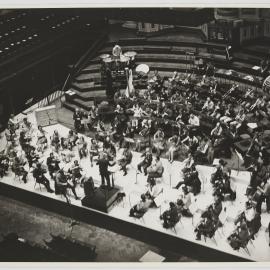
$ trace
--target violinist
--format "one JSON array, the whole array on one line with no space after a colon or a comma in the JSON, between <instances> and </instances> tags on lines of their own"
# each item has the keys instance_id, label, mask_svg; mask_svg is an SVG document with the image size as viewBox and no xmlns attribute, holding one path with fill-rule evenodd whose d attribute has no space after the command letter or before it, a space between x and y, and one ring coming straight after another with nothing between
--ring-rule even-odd
<instances>
[{"instance_id":1,"label":"violinist","mask_svg":"<svg viewBox=\"0 0 270 270\"><path fill-rule=\"evenodd\" d=\"M5 176L9 168L9 159L6 155L0 154L0 176L1 178Z\"/></svg>"},{"instance_id":2,"label":"violinist","mask_svg":"<svg viewBox=\"0 0 270 270\"><path fill-rule=\"evenodd\" d=\"M130 164L132 160L132 153L129 148L127 144L126 144L123 151L122 156L122 157L119 162L121 168L119 169L121 170L125 173L124 174L123 176L127 175L127 168L126 168L128 164Z\"/></svg>"},{"instance_id":3,"label":"violinist","mask_svg":"<svg viewBox=\"0 0 270 270\"><path fill-rule=\"evenodd\" d=\"M215 221L213 213L213 209L212 204L208 209L208 210L204 212L201 216L201 218L202 218L200 222L197 226L194 231L196 234L196 240L201 240L201 235L207 236L210 237L215 233Z\"/></svg>"},{"instance_id":4,"label":"violinist","mask_svg":"<svg viewBox=\"0 0 270 270\"><path fill-rule=\"evenodd\" d=\"M168 139L168 142L170 146L167 153L169 162L171 163L173 162L176 155L176 152L179 150L180 146L181 140L180 136L176 135L173 136Z\"/></svg>"},{"instance_id":5,"label":"violinist","mask_svg":"<svg viewBox=\"0 0 270 270\"><path fill-rule=\"evenodd\" d=\"M42 164L37 162L36 167L33 171L33 176L36 180L37 183L44 185L49 193L53 193L54 191L51 189L49 180L45 177L46 169L42 167Z\"/></svg>"},{"instance_id":6,"label":"violinist","mask_svg":"<svg viewBox=\"0 0 270 270\"><path fill-rule=\"evenodd\" d=\"M47 162L46 162L50 176L52 177L50 178L53 178L53 174L57 171L60 170L59 163L60 163L60 159L59 161L54 155L52 151L47 159Z\"/></svg>"},{"instance_id":7,"label":"violinist","mask_svg":"<svg viewBox=\"0 0 270 270\"><path fill-rule=\"evenodd\" d=\"M60 138L59 134L57 130L54 130L53 134L51 138L51 144L54 148L56 152L58 152L60 147Z\"/></svg>"},{"instance_id":8,"label":"violinist","mask_svg":"<svg viewBox=\"0 0 270 270\"><path fill-rule=\"evenodd\" d=\"M76 187L77 182L81 182L83 177L81 173L83 170L81 166L79 164L78 160L74 160L74 163L73 164L68 171L69 171L70 174L71 172L72 178L72 182L75 187Z\"/></svg>"},{"instance_id":9,"label":"violinist","mask_svg":"<svg viewBox=\"0 0 270 270\"><path fill-rule=\"evenodd\" d=\"M86 142L84 137L82 136L81 136L78 141L77 143L78 147L78 151L80 159L84 158L82 157L87 157L88 152L87 149L87 142Z\"/></svg>"},{"instance_id":10,"label":"violinist","mask_svg":"<svg viewBox=\"0 0 270 270\"><path fill-rule=\"evenodd\" d=\"M142 173L141 169L143 168L145 176L146 174L147 176L147 168L151 166L153 157L151 152L150 149L151 148L146 148L145 152L140 156L144 159L137 165L137 167L139 172Z\"/></svg>"},{"instance_id":11,"label":"violinist","mask_svg":"<svg viewBox=\"0 0 270 270\"><path fill-rule=\"evenodd\" d=\"M29 153L28 151L26 154L26 157L28 161L29 166L30 168L33 167L33 164L38 163L40 157L36 151L35 149L31 149Z\"/></svg>"},{"instance_id":12,"label":"violinist","mask_svg":"<svg viewBox=\"0 0 270 270\"><path fill-rule=\"evenodd\" d=\"M47 146L47 142L46 133L44 129L39 125L38 127L37 136L37 141L38 151L39 151L43 152L44 150Z\"/></svg>"},{"instance_id":13,"label":"violinist","mask_svg":"<svg viewBox=\"0 0 270 270\"><path fill-rule=\"evenodd\" d=\"M25 170L24 166L26 165L26 160L25 162L21 156L21 158L17 156L16 156L12 165L12 171L16 174L14 175L22 176L22 181L23 179L24 183L27 183L27 179L26 178L28 174L29 173Z\"/></svg>"},{"instance_id":14,"label":"violinist","mask_svg":"<svg viewBox=\"0 0 270 270\"><path fill-rule=\"evenodd\" d=\"M68 187L72 191L74 195L76 200L80 199L79 198L76 193L75 187L73 183L70 181L69 180L69 175L64 173L63 169L61 169L56 173L55 180L55 186L56 194L62 194L66 199L68 203L69 201L69 199L67 195L67 191Z\"/></svg>"},{"instance_id":15,"label":"violinist","mask_svg":"<svg viewBox=\"0 0 270 270\"><path fill-rule=\"evenodd\" d=\"M160 155L161 151L164 150L165 146L165 140L164 142L165 137L164 133L160 127L154 135L153 148L154 150L155 148L157 155Z\"/></svg>"}]
</instances>

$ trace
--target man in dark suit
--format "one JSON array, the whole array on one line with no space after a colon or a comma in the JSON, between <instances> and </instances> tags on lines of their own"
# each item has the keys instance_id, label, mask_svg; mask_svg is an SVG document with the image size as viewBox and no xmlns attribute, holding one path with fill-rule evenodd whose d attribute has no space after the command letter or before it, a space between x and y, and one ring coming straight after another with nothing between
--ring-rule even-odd
<instances>
[{"instance_id":1,"label":"man in dark suit","mask_svg":"<svg viewBox=\"0 0 270 270\"><path fill-rule=\"evenodd\" d=\"M106 180L107 188L109 189L113 188L111 187L110 178L110 172L108 170L108 166L112 166L115 165L110 163L106 154L107 153L103 153L105 152L101 153L98 162L97 160L97 164L99 167L99 171L101 176L101 180L102 182L101 186L106 186L105 184L105 180Z\"/></svg>"}]
</instances>

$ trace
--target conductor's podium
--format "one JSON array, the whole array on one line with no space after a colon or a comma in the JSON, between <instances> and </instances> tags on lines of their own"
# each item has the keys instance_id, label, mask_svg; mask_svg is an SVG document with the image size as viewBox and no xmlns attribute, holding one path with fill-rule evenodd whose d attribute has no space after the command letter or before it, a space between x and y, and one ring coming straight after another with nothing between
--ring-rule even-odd
<instances>
[{"instance_id":1,"label":"conductor's podium","mask_svg":"<svg viewBox=\"0 0 270 270\"><path fill-rule=\"evenodd\" d=\"M83 206L84 206L98 210L107 213L109 212L117 201L119 197L118 197L121 190L122 189L118 186L114 186L113 188L109 190L105 188L100 187L96 189L92 196L85 196L81 201Z\"/></svg>"}]
</instances>

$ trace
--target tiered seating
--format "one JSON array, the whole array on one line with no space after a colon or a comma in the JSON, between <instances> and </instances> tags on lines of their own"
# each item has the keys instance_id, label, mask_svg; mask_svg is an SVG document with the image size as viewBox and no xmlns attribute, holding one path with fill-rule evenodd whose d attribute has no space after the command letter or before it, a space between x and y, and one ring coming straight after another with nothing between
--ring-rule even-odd
<instances>
[{"instance_id":1,"label":"tiered seating","mask_svg":"<svg viewBox=\"0 0 270 270\"><path fill-rule=\"evenodd\" d=\"M98 56L105 53L110 54L113 46L117 43L121 46L123 52L130 51L137 51L136 64L146 63L152 71L157 70L170 76L172 72L176 71L181 72L185 72L194 69L194 56L188 56L186 52L196 53L198 58L203 58L206 62L211 61L216 68L216 75L220 80L225 79L225 83L229 83L237 82L242 87L246 89L248 87L253 88L261 86L262 77L258 76L258 71L253 69L254 65L259 65L261 59L257 56L251 56L246 53L237 53L235 60L229 63L226 58L224 45L209 43L197 42L193 43L189 42L170 41L160 38L155 40L142 37L121 39L116 42L107 42L103 49L100 50L98 55L91 59L89 59L88 64L81 71L73 81L77 83L71 85L70 90L75 92L74 98L76 98L75 102L80 108L80 102L83 101L82 108L90 107L93 101L98 94L105 98L105 84L101 82L100 75L101 62ZM232 76L223 72L230 69L237 72L239 76ZM72 105L72 99L64 105L72 110L76 107ZM126 88L126 83L124 80L120 85L121 90ZM254 80L246 79L248 75L253 76ZM90 105L85 107L87 99ZM136 85L136 77L134 82ZM85 92L89 92L86 96Z\"/></svg>"}]
</instances>

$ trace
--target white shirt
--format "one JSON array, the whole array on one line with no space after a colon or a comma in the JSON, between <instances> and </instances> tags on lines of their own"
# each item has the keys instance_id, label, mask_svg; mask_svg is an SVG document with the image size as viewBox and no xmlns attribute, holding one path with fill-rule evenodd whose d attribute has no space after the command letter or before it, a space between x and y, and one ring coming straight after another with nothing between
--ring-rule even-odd
<instances>
[{"instance_id":1,"label":"white shirt","mask_svg":"<svg viewBox=\"0 0 270 270\"><path fill-rule=\"evenodd\" d=\"M199 118L196 116L192 117L194 118L189 118L189 124L195 126L199 126L200 124Z\"/></svg>"}]
</instances>

